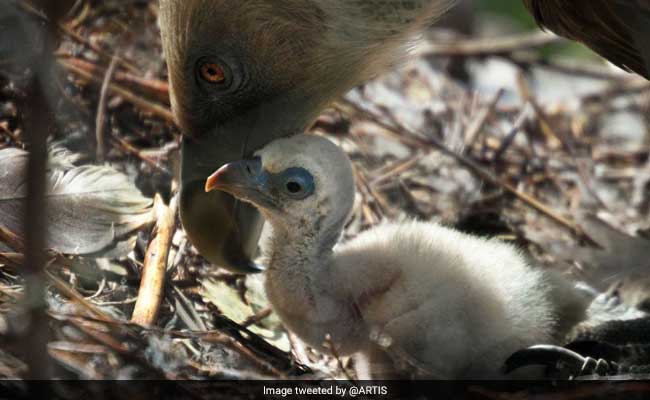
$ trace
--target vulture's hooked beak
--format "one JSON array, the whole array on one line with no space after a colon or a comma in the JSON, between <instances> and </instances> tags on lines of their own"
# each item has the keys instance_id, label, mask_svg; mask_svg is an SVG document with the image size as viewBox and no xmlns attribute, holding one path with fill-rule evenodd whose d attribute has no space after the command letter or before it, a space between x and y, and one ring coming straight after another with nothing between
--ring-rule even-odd
<instances>
[{"instance_id":1,"label":"vulture's hooked beak","mask_svg":"<svg viewBox=\"0 0 650 400\"><path fill-rule=\"evenodd\" d=\"M200 138L185 137L182 150L182 173L180 198L181 218L188 237L202 255L212 263L236 273L260 273L263 269L252 261L256 257L258 240L264 223L263 218L253 206L238 199L225 191L205 191L206 178L222 165L242 158L241 142L238 135L206 135ZM263 134L256 140L268 140ZM256 148L261 145L256 142Z\"/></svg>"},{"instance_id":2,"label":"vulture's hooked beak","mask_svg":"<svg viewBox=\"0 0 650 400\"><path fill-rule=\"evenodd\" d=\"M272 195L271 191L269 175L262 167L260 159L256 158L251 160L242 160L226 164L220 168L207 179L205 185L205 192L218 191L222 191L230 194L237 198L263 208L275 208L277 204Z\"/></svg>"},{"instance_id":3,"label":"vulture's hooked beak","mask_svg":"<svg viewBox=\"0 0 650 400\"><path fill-rule=\"evenodd\" d=\"M247 160L249 166L262 175L258 177L271 176L261 168L261 162L252 160L255 152L278 138L304 132L319 108L293 94L284 94L290 98L298 98L295 103L284 98L262 103L241 115L213 125L208 124L204 127L185 124L182 153L180 204L180 213L183 226L191 242L206 259L216 265L238 273L255 273L263 270L252 261L257 256L258 242L264 222L262 215L250 202L262 208L269 206L270 192L268 198L259 197L255 198L245 196L232 190L219 190L205 191L206 179L222 166L232 163L231 167L241 160Z\"/></svg>"}]
</instances>

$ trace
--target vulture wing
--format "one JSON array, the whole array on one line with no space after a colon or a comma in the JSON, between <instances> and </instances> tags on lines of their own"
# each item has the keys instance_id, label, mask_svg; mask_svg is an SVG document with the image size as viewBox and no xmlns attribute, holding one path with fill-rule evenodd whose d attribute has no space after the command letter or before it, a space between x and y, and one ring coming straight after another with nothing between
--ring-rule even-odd
<instances>
[{"instance_id":1,"label":"vulture wing","mask_svg":"<svg viewBox=\"0 0 650 400\"><path fill-rule=\"evenodd\" d=\"M635 72L650 80L650 70L648 61L650 56L650 0L524 0L525 5L533 15L539 25L567 38L581 42L602 56L623 69Z\"/></svg>"}]
</instances>

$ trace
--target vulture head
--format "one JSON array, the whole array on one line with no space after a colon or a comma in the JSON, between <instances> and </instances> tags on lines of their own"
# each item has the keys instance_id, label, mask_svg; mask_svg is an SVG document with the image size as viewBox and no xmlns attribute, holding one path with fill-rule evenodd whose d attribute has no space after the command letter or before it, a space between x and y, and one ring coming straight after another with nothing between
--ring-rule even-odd
<instances>
[{"instance_id":1,"label":"vulture head","mask_svg":"<svg viewBox=\"0 0 650 400\"><path fill-rule=\"evenodd\" d=\"M245 0L160 0L160 18L163 46L168 65L172 108L177 122L185 136L182 152L180 209L182 221L189 237L201 253L213 263L238 272L253 272L260 269L250 261L256 251L262 220L253 208L236 200L228 194L217 191L207 193L203 190L205 180L218 166L250 156L272 140L303 133L329 102L401 58L400 54L420 28L442 13L453 0L415 0L394 2L381 0Z\"/></svg>"}]
</instances>

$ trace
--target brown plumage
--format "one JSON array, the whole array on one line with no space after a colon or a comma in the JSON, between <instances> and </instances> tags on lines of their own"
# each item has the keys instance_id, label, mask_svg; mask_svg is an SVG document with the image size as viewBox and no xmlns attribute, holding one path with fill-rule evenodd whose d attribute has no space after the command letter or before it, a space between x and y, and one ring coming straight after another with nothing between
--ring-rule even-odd
<instances>
[{"instance_id":1,"label":"brown plumage","mask_svg":"<svg viewBox=\"0 0 650 400\"><path fill-rule=\"evenodd\" d=\"M650 54L648 43L650 36L650 1L646 0L523 0L525 4L540 26L567 38L581 42L608 60L624 69L635 72L649 79L650 75L647 61Z\"/></svg>"},{"instance_id":2,"label":"brown plumage","mask_svg":"<svg viewBox=\"0 0 650 400\"><path fill-rule=\"evenodd\" d=\"M186 137L183 145L180 205L181 217L188 236L201 253L213 263L241 272L251 272L257 270L250 260L254 255L262 222L253 208L221 192L203 193L203 181L218 166L251 154L275 138L303 133L329 102L401 59L418 32L452 5L454 0L204 0L160 0L160 22L163 46L168 64L172 107L177 121ZM202 78L203 66L217 70L217 83Z\"/></svg>"},{"instance_id":3,"label":"brown plumage","mask_svg":"<svg viewBox=\"0 0 650 400\"><path fill-rule=\"evenodd\" d=\"M257 271L252 262L261 228L261 219L254 209L224 193L203 193L203 181L217 166L248 156L274 139L303 133L326 105L352 88L405 58L406 51L424 28L454 4L454 0L160 0L160 23L163 45L168 64L172 106L175 117L186 138L183 145L180 210L182 220L189 237L203 255L216 264L242 272ZM650 38L650 0L523 0L539 23L561 35L583 42L616 64L650 78L644 60L644 38ZM205 71L217 72L215 83L203 75Z\"/></svg>"}]
</instances>

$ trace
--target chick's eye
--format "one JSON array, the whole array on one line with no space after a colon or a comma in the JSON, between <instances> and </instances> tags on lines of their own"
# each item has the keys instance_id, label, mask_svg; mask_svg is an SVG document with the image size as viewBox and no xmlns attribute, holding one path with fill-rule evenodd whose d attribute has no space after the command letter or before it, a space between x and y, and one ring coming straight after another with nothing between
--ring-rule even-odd
<instances>
[{"instance_id":1,"label":"chick's eye","mask_svg":"<svg viewBox=\"0 0 650 400\"><path fill-rule=\"evenodd\" d=\"M302 191L302 186L299 182L293 181L288 181L285 186L286 186L287 191L292 194L296 194Z\"/></svg>"},{"instance_id":2,"label":"chick's eye","mask_svg":"<svg viewBox=\"0 0 650 400\"><path fill-rule=\"evenodd\" d=\"M283 190L288 196L296 200L301 200L308 197L314 193L315 188L313 176L306 170L302 168L288 168L283 175L283 185L282 183Z\"/></svg>"},{"instance_id":3,"label":"chick's eye","mask_svg":"<svg viewBox=\"0 0 650 400\"><path fill-rule=\"evenodd\" d=\"M219 84L224 83L226 79L226 75L223 67L216 63L211 62L207 62L200 65L199 73L201 78L205 81L211 84Z\"/></svg>"}]
</instances>

